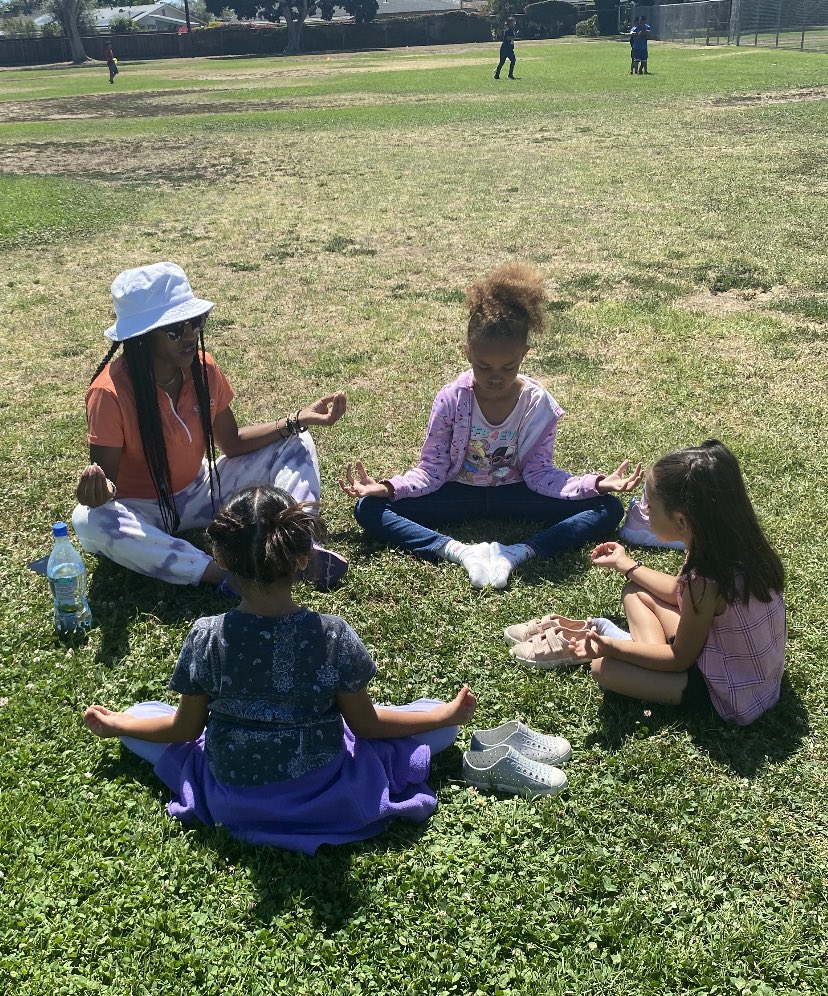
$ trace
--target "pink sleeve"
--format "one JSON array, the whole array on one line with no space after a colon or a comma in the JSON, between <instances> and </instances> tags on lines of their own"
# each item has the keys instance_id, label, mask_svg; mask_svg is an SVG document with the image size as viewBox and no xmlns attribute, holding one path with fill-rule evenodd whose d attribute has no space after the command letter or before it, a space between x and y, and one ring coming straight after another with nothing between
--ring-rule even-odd
<instances>
[{"instance_id":1,"label":"pink sleeve","mask_svg":"<svg viewBox=\"0 0 828 996\"><path fill-rule=\"evenodd\" d=\"M444 388L438 394L433 405L429 421L425 440L421 450L419 464L402 475L397 475L389 479L394 489L394 500L428 494L437 490L446 482L451 462L451 447L454 425L454 407L449 399L448 393Z\"/></svg>"}]
</instances>

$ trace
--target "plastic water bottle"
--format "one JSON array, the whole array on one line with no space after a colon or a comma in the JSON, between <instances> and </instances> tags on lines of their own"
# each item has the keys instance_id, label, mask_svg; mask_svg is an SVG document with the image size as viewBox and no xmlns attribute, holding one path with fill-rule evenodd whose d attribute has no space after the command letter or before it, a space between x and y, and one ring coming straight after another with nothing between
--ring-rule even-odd
<instances>
[{"instance_id":1,"label":"plastic water bottle","mask_svg":"<svg viewBox=\"0 0 828 996\"><path fill-rule=\"evenodd\" d=\"M91 613L86 594L86 569L80 554L69 539L67 525L61 521L53 525L54 544L47 563L47 572L54 603L54 624L58 635L66 635L82 631L91 625Z\"/></svg>"}]
</instances>

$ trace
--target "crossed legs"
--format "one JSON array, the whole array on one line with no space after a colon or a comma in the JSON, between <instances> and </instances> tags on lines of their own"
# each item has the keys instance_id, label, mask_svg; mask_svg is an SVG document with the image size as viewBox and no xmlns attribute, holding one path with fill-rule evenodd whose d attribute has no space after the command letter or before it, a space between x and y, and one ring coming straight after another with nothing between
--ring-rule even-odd
<instances>
[{"instance_id":1,"label":"crossed legs","mask_svg":"<svg viewBox=\"0 0 828 996\"><path fill-rule=\"evenodd\" d=\"M611 658L597 658L592 663L591 674L602 688L636 699L675 705L680 704L688 681L686 672L674 672L656 671ZM622 599L632 639L637 642L652 644L664 644L674 637L678 627L679 613L677 607L658 599L649 592L635 584L628 584L623 591Z\"/></svg>"}]
</instances>

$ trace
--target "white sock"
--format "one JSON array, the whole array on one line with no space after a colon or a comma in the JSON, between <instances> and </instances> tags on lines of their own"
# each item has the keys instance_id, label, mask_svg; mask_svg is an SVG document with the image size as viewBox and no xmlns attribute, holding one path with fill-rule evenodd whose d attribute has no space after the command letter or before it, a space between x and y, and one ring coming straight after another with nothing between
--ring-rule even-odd
<instances>
[{"instance_id":1,"label":"white sock","mask_svg":"<svg viewBox=\"0 0 828 996\"><path fill-rule=\"evenodd\" d=\"M490 545L486 543L479 543L470 546L466 546L460 556L460 562L467 571L472 587L477 588L483 588L490 583Z\"/></svg>"},{"instance_id":2,"label":"white sock","mask_svg":"<svg viewBox=\"0 0 828 996\"><path fill-rule=\"evenodd\" d=\"M505 546L495 542L490 544L491 550L491 583L493 587L501 589L507 586L512 570L519 564L535 555L535 550L526 544L517 544Z\"/></svg>"},{"instance_id":3,"label":"white sock","mask_svg":"<svg viewBox=\"0 0 828 996\"><path fill-rule=\"evenodd\" d=\"M460 564L462 555L471 547L451 538L442 549L437 552L437 556L452 563Z\"/></svg>"},{"instance_id":4,"label":"white sock","mask_svg":"<svg viewBox=\"0 0 828 996\"><path fill-rule=\"evenodd\" d=\"M588 620L589 626L594 629L601 635L621 640L632 640L631 635L604 617L595 617Z\"/></svg>"}]
</instances>

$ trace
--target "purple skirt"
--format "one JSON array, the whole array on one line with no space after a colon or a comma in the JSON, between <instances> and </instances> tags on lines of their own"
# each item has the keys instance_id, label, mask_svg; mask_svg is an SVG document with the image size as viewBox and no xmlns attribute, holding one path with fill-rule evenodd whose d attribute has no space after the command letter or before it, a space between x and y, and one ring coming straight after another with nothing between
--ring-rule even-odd
<instances>
[{"instance_id":1,"label":"purple skirt","mask_svg":"<svg viewBox=\"0 0 828 996\"><path fill-rule=\"evenodd\" d=\"M424 822L436 808L436 796L426 783L430 764L430 747L409 738L366 740L356 737L345 727L342 753L323 767L297 778L258 786L225 785L214 777L205 758L203 733L198 740L170 745L154 767L155 773L172 791L175 797L167 806L168 814L189 826L198 821L209 826L223 825L238 840L312 854L323 844L340 844L363 840L380 834L392 819L401 818L414 822Z\"/></svg>"}]
</instances>

